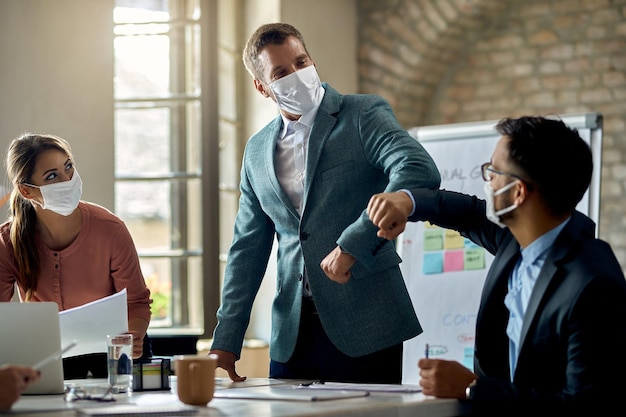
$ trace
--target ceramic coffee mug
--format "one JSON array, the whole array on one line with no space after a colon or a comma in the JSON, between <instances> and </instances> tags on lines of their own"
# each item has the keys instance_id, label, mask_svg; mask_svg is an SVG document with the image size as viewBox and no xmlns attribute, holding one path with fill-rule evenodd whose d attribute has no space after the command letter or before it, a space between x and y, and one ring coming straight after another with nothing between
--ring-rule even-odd
<instances>
[{"instance_id":1,"label":"ceramic coffee mug","mask_svg":"<svg viewBox=\"0 0 626 417\"><path fill-rule=\"evenodd\" d=\"M177 391L178 397L183 403L191 405L205 405L211 401L213 397L215 388L215 373L217 362L217 355L211 354L209 355L177 355L173 357L176 377Z\"/></svg>"}]
</instances>

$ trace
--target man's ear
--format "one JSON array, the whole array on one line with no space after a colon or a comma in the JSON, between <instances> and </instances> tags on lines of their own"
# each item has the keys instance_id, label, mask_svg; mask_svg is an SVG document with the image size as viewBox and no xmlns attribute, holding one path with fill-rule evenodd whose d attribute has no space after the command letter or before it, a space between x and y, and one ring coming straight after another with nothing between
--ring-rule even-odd
<instances>
[{"instance_id":1,"label":"man's ear","mask_svg":"<svg viewBox=\"0 0 626 417\"><path fill-rule=\"evenodd\" d=\"M265 90L265 86L264 85L260 80L256 79L253 80L255 88L261 95L262 95L267 98L270 97L269 93Z\"/></svg>"},{"instance_id":2,"label":"man's ear","mask_svg":"<svg viewBox=\"0 0 626 417\"><path fill-rule=\"evenodd\" d=\"M515 197L514 204L515 202L518 206L529 198L529 187L527 183L523 181L519 180L518 179L518 184L515 188Z\"/></svg>"}]
</instances>

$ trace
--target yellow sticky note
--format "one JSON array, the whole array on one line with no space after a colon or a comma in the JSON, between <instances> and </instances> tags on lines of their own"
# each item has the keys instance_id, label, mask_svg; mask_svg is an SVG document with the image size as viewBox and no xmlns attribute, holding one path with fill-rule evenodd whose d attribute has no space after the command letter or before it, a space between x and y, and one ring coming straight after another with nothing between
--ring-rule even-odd
<instances>
[{"instance_id":1,"label":"yellow sticky note","mask_svg":"<svg viewBox=\"0 0 626 417\"><path fill-rule=\"evenodd\" d=\"M445 238L444 245L445 249L460 249L464 247L464 238L456 231L445 229Z\"/></svg>"}]
</instances>

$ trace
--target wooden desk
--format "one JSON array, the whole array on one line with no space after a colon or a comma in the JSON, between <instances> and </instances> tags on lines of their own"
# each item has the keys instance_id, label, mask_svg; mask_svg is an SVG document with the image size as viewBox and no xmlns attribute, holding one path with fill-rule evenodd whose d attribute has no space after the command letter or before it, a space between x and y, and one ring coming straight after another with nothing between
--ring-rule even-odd
<instances>
[{"instance_id":1,"label":"wooden desk","mask_svg":"<svg viewBox=\"0 0 626 417\"><path fill-rule=\"evenodd\" d=\"M419 393L381 393L371 392L368 396L359 398L312 401L255 400L215 398L205 407L197 407L199 411L198 416L241 417L251 416L258 417L339 416L351 415L356 416L387 417L396 416L427 417L454 417L468 414L467 406L460 401L428 398ZM113 404L136 404L140 406L151 406L181 404L178 400L176 394L175 377L172 377L172 391L144 392L135 392L130 395L116 395L116 403L101 403L90 401L81 401L66 403L62 395L48 396L23 396L13 407L11 412L24 417L41 417L45 411L45 416L62 417L74 417L78 408L107 407ZM288 387L297 381L283 381L258 378L253 378L242 383L232 383L226 378L216 378L216 390L274 386Z\"/></svg>"}]
</instances>

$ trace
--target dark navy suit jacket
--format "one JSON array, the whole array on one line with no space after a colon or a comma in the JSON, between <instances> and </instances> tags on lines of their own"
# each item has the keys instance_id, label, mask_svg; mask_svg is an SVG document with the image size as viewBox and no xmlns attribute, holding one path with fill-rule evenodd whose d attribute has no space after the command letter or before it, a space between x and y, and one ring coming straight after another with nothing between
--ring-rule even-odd
<instances>
[{"instance_id":1,"label":"dark navy suit jacket","mask_svg":"<svg viewBox=\"0 0 626 417\"><path fill-rule=\"evenodd\" d=\"M427 220L439 226L455 230L495 255L484 284L476 325L474 371L480 376L473 395L475 405L503 405L512 410L545 410L566 411L576 414L585 410L599 411L599 407L608 407L626 393L626 282L622 270L609 245L595 237L595 223L585 215L575 212L555 241L534 287L524 319L521 335L521 346L513 382L510 377L506 329L509 313L504 304L508 279L520 253L520 246L507 228L500 228L485 217L485 202L473 196L442 190L417 189L413 191L417 207L410 221Z\"/></svg>"}]
</instances>

